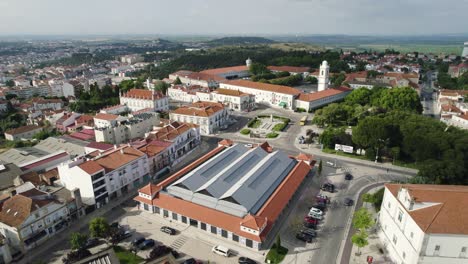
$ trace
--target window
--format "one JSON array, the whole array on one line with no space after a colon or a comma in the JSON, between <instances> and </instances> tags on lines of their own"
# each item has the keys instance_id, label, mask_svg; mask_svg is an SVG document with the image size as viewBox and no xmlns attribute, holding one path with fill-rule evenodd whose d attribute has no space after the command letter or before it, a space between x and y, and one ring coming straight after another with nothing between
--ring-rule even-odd
<instances>
[{"instance_id":1,"label":"window","mask_svg":"<svg viewBox=\"0 0 468 264\"><path fill-rule=\"evenodd\" d=\"M205 230L206 232L207 227L206 223L201 222L200 226L202 230Z\"/></svg>"},{"instance_id":2,"label":"window","mask_svg":"<svg viewBox=\"0 0 468 264\"><path fill-rule=\"evenodd\" d=\"M406 255L406 253L404 251L402 255L403 259L405 259Z\"/></svg>"},{"instance_id":3,"label":"window","mask_svg":"<svg viewBox=\"0 0 468 264\"><path fill-rule=\"evenodd\" d=\"M148 209L148 204L144 203L143 206L145 211L146 209L146 212L149 208Z\"/></svg>"},{"instance_id":4,"label":"window","mask_svg":"<svg viewBox=\"0 0 468 264\"><path fill-rule=\"evenodd\" d=\"M228 236L228 232L225 230L221 230L221 236L227 238Z\"/></svg>"},{"instance_id":5,"label":"window","mask_svg":"<svg viewBox=\"0 0 468 264\"><path fill-rule=\"evenodd\" d=\"M211 233L216 234L217 234L217 228L215 226L211 226Z\"/></svg>"},{"instance_id":6,"label":"window","mask_svg":"<svg viewBox=\"0 0 468 264\"><path fill-rule=\"evenodd\" d=\"M253 246L253 241L249 239L246 239L246 246L250 248L254 247Z\"/></svg>"},{"instance_id":7,"label":"window","mask_svg":"<svg viewBox=\"0 0 468 264\"><path fill-rule=\"evenodd\" d=\"M439 256L440 249L440 245L436 245L435 247L434 256Z\"/></svg>"},{"instance_id":8,"label":"window","mask_svg":"<svg viewBox=\"0 0 468 264\"><path fill-rule=\"evenodd\" d=\"M410 238L413 238L414 237L414 233L412 231L410 234Z\"/></svg>"},{"instance_id":9,"label":"window","mask_svg":"<svg viewBox=\"0 0 468 264\"><path fill-rule=\"evenodd\" d=\"M398 221L401 222L402 220L403 214L404 213L400 210L398 214Z\"/></svg>"},{"instance_id":10,"label":"window","mask_svg":"<svg viewBox=\"0 0 468 264\"><path fill-rule=\"evenodd\" d=\"M393 237L393 240L392 240L395 245L397 242L397 238L395 234Z\"/></svg>"},{"instance_id":11,"label":"window","mask_svg":"<svg viewBox=\"0 0 468 264\"><path fill-rule=\"evenodd\" d=\"M391 208L391 205L389 201L388 204L388 208Z\"/></svg>"},{"instance_id":12,"label":"window","mask_svg":"<svg viewBox=\"0 0 468 264\"><path fill-rule=\"evenodd\" d=\"M187 223L187 217L183 216L182 215L181 219L183 223Z\"/></svg>"},{"instance_id":13,"label":"window","mask_svg":"<svg viewBox=\"0 0 468 264\"><path fill-rule=\"evenodd\" d=\"M153 206L153 209L155 213L160 214L160 208L155 206Z\"/></svg>"},{"instance_id":14,"label":"window","mask_svg":"<svg viewBox=\"0 0 468 264\"><path fill-rule=\"evenodd\" d=\"M167 210L163 210L163 213L164 217L168 217L169 216L169 212Z\"/></svg>"},{"instance_id":15,"label":"window","mask_svg":"<svg viewBox=\"0 0 468 264\"><path fill-rule=\"evenodd\" d=\"M435 248L436 251L439 251L440 249L440 245L436 245Z\"/></svg>"},{"instance_id":16,"label":"window","mask_svg":"<svg viewBox=\"0 0 468 264\"><path fill-rule=\"evenodd\" d=\"M174 213L172 213L172 218L173 220L177 220L177 213L172 212Z\"/></svg>"},{"instance_id":17,"label":"window","mask_svg":"<svg viewBox=\"0 0 468 264\"><path fill-rule=\"evenodd\" d=\"M234 234L232 236L232 240L236 242L239 242L239 236Z\"/></svg>"},{"instance_id":18,"label":"window","mask_svg":"<svg viewBox=\"0 0 468 264\"><path fill-rule=\"evenodd\" d=\"M467 247L462 247L461 250L460 256L461 258L465 258L466 257L466 253Z\"/></svg>"}]
</instances>

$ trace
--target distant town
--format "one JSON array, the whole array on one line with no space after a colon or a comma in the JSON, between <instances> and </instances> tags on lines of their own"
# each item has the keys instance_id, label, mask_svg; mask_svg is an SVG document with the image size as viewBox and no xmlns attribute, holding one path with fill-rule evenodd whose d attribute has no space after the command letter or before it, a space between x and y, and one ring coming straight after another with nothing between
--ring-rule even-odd
<instances>
[{"instance_id":1,"label":"distant town","mask_svg":"<svg viewBox=\"0 0 468 264\"><path fill-rule=\"evenodd\" d=\"M404 52L397 49L361 49L276 41L259 37L225 37L220 39L181 41L153 38L121 40L7 40L0 43L0 263L408 263L467 263L468 231L468 77L468 42L458 44L462 53Z\"/></svg>"}]
</instances>

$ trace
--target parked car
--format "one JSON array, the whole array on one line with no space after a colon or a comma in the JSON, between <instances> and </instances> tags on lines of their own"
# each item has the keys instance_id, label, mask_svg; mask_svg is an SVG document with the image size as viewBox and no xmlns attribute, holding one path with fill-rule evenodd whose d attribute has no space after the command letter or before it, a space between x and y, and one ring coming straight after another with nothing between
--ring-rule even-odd
<instances>
[{"instance_id":1,"label":"parked car","mask_svg":"<svg viewBox=\"0 0 468 264\"><path fill-rule=\"evenodd\" d=\"M193 258L191 258L186 260L181 264L202 264L202 262Z\"/></svg>"},{"instance_id":2,"label":"parked car","mask_svg":"<svg viewBox=\"0 0 468 264\"><path fill-rule=\"evenodd\" d=\"M303 225L305 228L310 228L315 230L316 228L317 230L317 224L314 223L304 222Z\"/></svg>"},{"instance_id":3,"label":"parked car","mask_svg":"<svg viewBox=\"0 0 468 264\"><path fill-rule=\"evenodd\" d=\"M353 175L349 174L351 173L346 173L345 176L345 180L352 180L353 179Z\"/></svg>"},{"instance_id":4,"label":"parked car","mask_svg":"<svg viewBox=\"0 0 468 264\"><path fill-rule=\"evenodd\" d=\"M323 203L325 204L329 203L330 200L328 196L324 195L317 195L316 197L316 201L319 203Z\"/></svg>"},{"instance_id":5,"label":"parked car","mask_svg":"<svg viewBox=\"0 0 468 264\"><path fill-rule=\"evenodd\" d=\"M167 226L163 226L160 228L160 232L161 231L170 235L174 235L176 234L176 230L173 228Z\"/></svg>"},{"instance_id":6,"label":"parked car","mask_svg":"<svg viewBox=\"0 0 468 264\"><path fill-rule=\"evenodd\" d=\"M309 229L303 229L299 231L302 233L308 235L312 237L316 237L317 236L317 232Z\"/></svg>"},{"instance_id":7,"label":"parked car","mask_svg":"<svg viewBox=\"0 0 468 264\"><path fill-rule=\"evenodd\" d=\"M319 220L319 219L314 218L307 215L307 216L304 217L304 222L315 223L313 224L318 224Z\"/></svg>"},{"instance_id":8,"label":"parked car","mask_svg":"<svg viewBox=\"0 0 468 264\"><path fill-rule=\"evenodd\" d=\"M245 257L239 257L238 262L240 264L256 264L257 262L249 258Z\"/></svg>"},{"instance_id":9,"label":"parked car","mask_svg":"<svg viewBox=\"0 0 468 264\"><path fill-rule=\"evenodd\" d=\"M309 212L307 216L313 218L320 220L323 218L322 215L319 215L312 212Z\"/></svg>"},{"instance_id":10,"label":"parked car","mask_svg":"<svg viewBox=\"0 0 468 264\"><path fill-rule=\"evenodd\" d=\"M300 232L296 234L296 238L299 240L303 241L307 243L311 243L312 241L312 237L308 235L304 234Z\"/></svg>"},{"instance_id":11,"label":"parked car","mask_svg":"<svg viewBox=\"0 0 468 264\"><path fill-rule=\"evenodd\" d=\"M171 249L171 253L174 257L176 259L180 258L180 253L177 251L173 249Z\"/></svg>"},{"instance_id":12,"label":"parked car","mask_svg":"<svg viewBox=\"0 0 468 264\"><path fill-rule=\"evenodd\" d=\"M134 246L138 246L145 241L145 238L144 237L140 237L138 238L137 238L132 241L132 245Z\"/></svg>"},{"instance_id":13,"label":"parked car","mask_svg":"<svg viewBox=\"0 0 468 264\"><path fill-rule=\"evenodd\" d=\"M318 209L319 208L312 207L309 212L309 213L313 213L319 215L323 215L323 214L322 210Z\"/></svg>"},{"instance_id":14,"label":"parked car","mask_svg":"<svg viewBox=\"0 0 468 264\"><path fill-rule=\"evenodd\" d=\"M216 253L217 254L221 255L225 257L229 257L229 256L231 253L230 249L226 247L219 245L217 245L212 248L212 252Z\"/></svg>"},{"instance_id":15,"label":"parked car","mask_svg":"<svg viewBox=\"0 0 468 264\"><path fill-rule=\"evenodd\" d=\"M146 239L138 246L140 250L144 250L149 248L154 247L155 243L156 242L152 239Z\"/></svg>"},{"instance_id":16,"label":"parked car","mask_svg":"<svg viewBox=\"0 0 468 264\"><path fill-rule=\"evenodd\" d=\"M326 207L326 204L324 203L317 203L313 205L313 208L316 208L322 211L322 212L325 211Z\"/></svg>"},{"instance_id":17,"label":"parked car","mask_svg":"<svg viewBox=\"0 0 468 264\"><path fill-rule=\"evenodd\" d=\"M114 222L110 224L109 227L112 228L120 229L121 227L121 226L118 222Z\"/></svg>"},{"instance_id":18,"label":"parked car","mask_svg":"<svg viewBox=\"0 0 468 264\"><path fill-rule=\"evenodd\" d=\"M326 164L330 166L335 166L335 164L333 162L329 161L327 161Z\"/></svg>"},{"instance_id":19,"label":"parked car","mask_svg":"<svg viewBox=\"0 0 468 264\"><path fill-rule=\"evenodd\" d=\"M332 193L335 191L335 185L331 183L326 183L322 185L321 189L324 191L326 191Z\"/></svg>"},{"instance_id":20,"label":"parked car","mask_svg":"<svg viewBox=\"0 0 468 264\"><path fill-rule=\"evenodd\" d=\"M354 202L353 200L349 198L345 198L344 201L344 205L347 206L351 206L355 203Z\"/></svg>"},{"instance_id":21,"label":"parked car","mask_svg":"<svg viewBox=\"0 0 468 264\"><path fill-rule=\"evenodd\" d=\"M88 249L96 246L100 244L100 240L97 238L91 238L87 239L87 240L85 244L84 249Z\"/></svg>"}]
</instances>

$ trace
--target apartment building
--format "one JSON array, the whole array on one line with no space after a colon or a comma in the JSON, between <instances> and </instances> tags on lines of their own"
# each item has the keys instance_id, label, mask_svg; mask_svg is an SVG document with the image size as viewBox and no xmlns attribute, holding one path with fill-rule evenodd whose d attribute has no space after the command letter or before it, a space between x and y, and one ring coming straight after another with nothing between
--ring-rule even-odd
<instances>
[{"instance_id":1,"label":"apartment building","mask_svg":"<svg viewBox=\"0 0 468 264\"><path fill-rule=\"evenodd\" d=\"M468 245L468 228L466 224L468 217L468 187L464 186L407 184L386 184L383 200L378 220L379 228L379 236L393 262L398 264L425 263L446 263L455 264L468 263L467 249Z\"/></svg>"},{"instance_id":2,"label":"apartment building","mask_svg":"<svg viewBox=\"0 0 468 264\"><path fill-rule=\"evenodd\" d=\"M23 126L5 131L4 136L5 134L5 139L12 141L23 140L28 140L32 139L34 135L42 131L42 127L35 125L25 125L27 126Z\"/></svg>"},{"instance_id":3,"label":"apartment building","mask_svg":"<svg viewBox=\"0 0 468 264\"><path fill-rule=\"evenodd\" d=\"M139 150L129 146L122 146L103 153L100 153L93 158L79 157L63 163L58 166L58 170L61 182L67 189L72 190L76 188L80 190L82 200L85 205L98 208L106 204L111 200L123 195L149 181L149 171L147 155Z\"/></svg>"},{"instance_id":4,"label":"apartment building","mask_svg":"<svg viewBox=\"0 0 468 264\"><path fill-rule=\"evenodd\" d=\"M200 127L200 133L203 135L208 135L213 133L219 129L226 125L230 115L228 108L225 108L223 104L219 103L201 101L192 104L188 106L184 106L170 112L170 120L180 122L195 124Z\"/></svg>"},{"instance_id":5,"label":"apartment building","mask_svg":"<svg viewBox=\"0 0 468 264\"><path fill-rule=\"evenodd\" d=\"M144 113L134 114L120 121L112 122L117 119L111 119L111 122L107 122L107 126L103 126L102 123L98 126L95 127L95 138L97 142L108 142L112 144L117 144L126 143L130 140L138 138L144 138L145 133L152 131L154 125L159 125L160 121L158 113L152 112L146 112ZM97 114L100 115L108 115L112 117L114 115L106 114ZM96 123L96 117L95 119L95 125Z\"/></svg>"}]
</instances>

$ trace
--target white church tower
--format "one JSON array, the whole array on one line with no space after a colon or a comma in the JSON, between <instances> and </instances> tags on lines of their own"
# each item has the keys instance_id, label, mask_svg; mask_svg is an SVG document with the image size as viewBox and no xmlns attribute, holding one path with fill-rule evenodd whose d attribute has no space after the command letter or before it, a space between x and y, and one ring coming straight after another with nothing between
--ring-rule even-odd
<instances>
[{"instance_id":1,"label":"white church tower","mask_svg":"<svg viewBox=\"0 0 468 264\"><path fill-rule=\"evenodd\" d=\"M318 80L318 91L323 91L327 89L328 89L329 79L329 66L327 62L328 61L323 61L321 65L320 66L320 70Z\"/></svg>"},{"instance_id":2,"label":"white church tower","mask_svg":"<svg viewBox=\"0 0 468 264\"><path fill-rule=\"evenodd\" d=\"M252 61L249 57L246 61L246 66L250 68L251 64L252 66Z\"/></svg>"}]
</instances>

